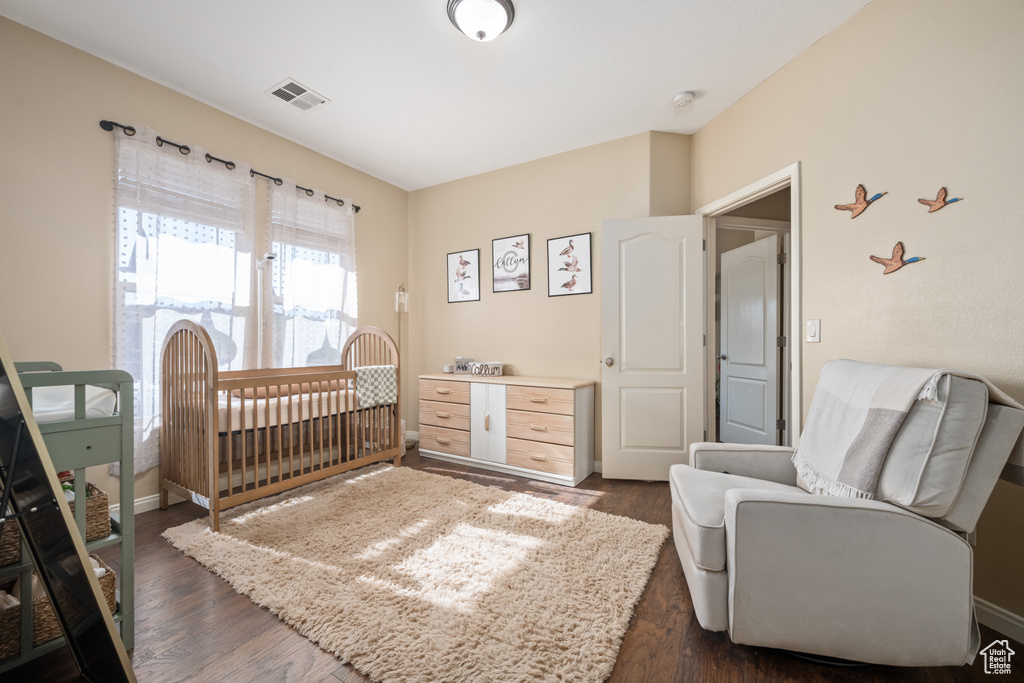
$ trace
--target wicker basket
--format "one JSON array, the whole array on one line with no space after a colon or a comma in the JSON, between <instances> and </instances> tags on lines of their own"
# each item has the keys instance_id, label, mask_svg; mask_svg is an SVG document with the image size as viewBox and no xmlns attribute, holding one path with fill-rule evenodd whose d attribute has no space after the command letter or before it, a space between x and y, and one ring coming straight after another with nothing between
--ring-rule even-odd
<instances>
[{"instance_id":1,"label":"wicker basket","mask_svg":"<svg viewBox=\"0 0 1024 683\"><path fill-rule=\"evenodd\" d=\"M8 520L3 524L2 535L0 535L0 566L4 566L19 563L21 556L21 539L19 526L16 520Z\"/></svg>"},{"instance_id":2,"label":"wicker basket","mask_svg":"<svg viewBox=\"0 0 1024 683\"><path fill-rule=\"evenodd\" d=\"M33 599L33 646L38 646L62 635L56 615L48 597ZM0 610L0 660L19 655L21 646L20 627L20 606ZM116 586L116 573L98 557L94 557L102 568L106 569L106 574L98 580L111 615L115 612L116 606L115 590ZM13 584L13 580L9 580L4 588L9 589Z\"/></svg>"},{"instance_id":3,"label":"wicker basket","mask_svg":"<svg viewBox=\"0 0 1024 683\"><path fill-rule=\"evenodd\" d=\"M111 532L111 526L109 512L109 502L107 493L88 482L87 486L90 492L86 502L86 541L92 541L109 536ZM12 520L4 523L2 537L0 537L0 567L18 563L21 559L21 537L18 523ZM73 516L75 508L75 503L70 501L69 506Z\"/></svg>"},{"instance_id":4,"label":"wicker basket","mask_svg":"<svg viewBox=\"0 0 1024 683\"><path fill-rule=\"evenodd\" d=\"M87 483L89 494L86 500L86 541L92 541L111 535L111 526L109 512L108 494L92 484ZM75 502L70 502L69 506L73 516L75 511Z\"/></svg>"}]
</instances>

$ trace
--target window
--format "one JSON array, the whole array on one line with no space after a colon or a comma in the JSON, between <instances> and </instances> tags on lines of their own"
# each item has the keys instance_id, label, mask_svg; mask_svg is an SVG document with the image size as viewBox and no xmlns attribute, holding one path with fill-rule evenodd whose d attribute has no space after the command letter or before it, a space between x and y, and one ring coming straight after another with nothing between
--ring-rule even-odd
<instances>
[{"instance_id":1,"label":"window","mask_svg":"<svg viewBox=\"0 0 1024 683\"><path fill-rule=\"evenodd\" d=\"M354 215L350 201L342 205L318 192L310 195L286 181L282 186L271 186L268 244L276 256L269 269L268 320L273 321L264 332L268 340L265 363L272 367L289 367L340 364L340 348L357 325L357 297L354 236Z\"/></svg>"},{"instance_id":2,"label":"window","mask_svg":"<svg viewBox=\"0 0 1024 683\"><path fill-rule=\"evenodd\" d=\"M184 317L201 323L212 336L220 369L240 369L254 366L257 330L253 259L253 223L254 181L240 164L232 171L207 163L201 151L183 155L172 145L157 146L155 132L141 128L132 138L117 130L117 181L115 194L117 217L113 365L126 370L135 378L136 473L146 471L158 463L160 351L168 329Z\"/></svg>"}]
</instances>

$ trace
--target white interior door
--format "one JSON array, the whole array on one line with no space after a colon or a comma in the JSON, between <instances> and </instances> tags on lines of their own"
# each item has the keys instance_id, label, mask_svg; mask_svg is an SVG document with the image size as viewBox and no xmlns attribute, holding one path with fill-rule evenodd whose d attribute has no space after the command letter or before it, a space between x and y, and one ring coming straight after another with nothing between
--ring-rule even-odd
<instances>
[{"instance_id":1,"label":"white interior door","mask_svg":"<svg viewBox=\"0 0 1024 683\"><path fill-rule=\"evenodd\" d=\"M506 385L475 382L470 382L470 415L471 421L470 442L470 454L472 458L498 463L506 464Z\"/></svg>"},{"instance_id":2,"label":"white interior door","mask_svg":"<svg viewBox=\"0 0 1024 683\"><path fill-rule=\"evenodd\" d=\"M689 443L703 439L704 389L704 279L703 218L691 216L604 220L602 226L601 286L603 371L602 376L602 475L607 478L666 480L671 464L687 463Z\"/></svg>"},{"instance_id":3,"label":"white interior door","mask_svg":"<svg viewBox=\"0 0 1024 683\"><path fill-rule=\"evenodd\" d=\"M779 265L777 259L779 251L779 235L774 235L721 254L720 418L720 439L727 443L763 444L774 445L778 443L777 425L779 398Z\"/></svg>"}]
</instances>

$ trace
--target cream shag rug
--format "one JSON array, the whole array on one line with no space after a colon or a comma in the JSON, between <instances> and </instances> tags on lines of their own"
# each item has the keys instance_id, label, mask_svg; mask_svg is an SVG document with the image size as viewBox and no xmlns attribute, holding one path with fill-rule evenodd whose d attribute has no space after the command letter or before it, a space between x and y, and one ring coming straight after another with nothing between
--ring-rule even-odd
<instances>
[{"instance_id":1,"label":"cream shag rug","mask_svg":"<svg viewBox=\"0 0 1024 683\"><path fill-rule=\"evenodd\" d=\"M231 510L221 515L221 533L212 533L205 518L166 530L164 537L323 648L378 681L531 681L603 681L611 672L630 619L669 532L666 527L401 467L382 466L353 472Z\"/></svg>"}]
</instances>

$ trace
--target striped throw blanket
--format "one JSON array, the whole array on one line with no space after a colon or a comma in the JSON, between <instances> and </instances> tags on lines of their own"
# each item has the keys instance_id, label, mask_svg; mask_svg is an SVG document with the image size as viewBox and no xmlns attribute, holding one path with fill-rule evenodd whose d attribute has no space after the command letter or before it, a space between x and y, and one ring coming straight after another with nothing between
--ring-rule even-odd
<instances>
[{"instance_id":1,"label":"striped throw blanket","mask_svg":"<svg viewBox=\"0 0 1024 683\"><path fill-rule=\"evenodd\" d=\"M872 498L889 449L907 414L922 391L936 375L936 370L872 364L849 360L834 360L824 365L815 391L799 446L793 457L800 486L809 492L849 497Z\"/></svg>"},{"instance_id":2,"label":"striped throw blanket","mask_svg":"<svg viewBox=\"0 0 1024 683\"><path fill-rule=\"evenodd\" d=\"M396 368L392 365L383 365L379 366L364 366L355 368L356 376L356 396L358 405L360 409L392 404L397 401L397 381Z\"/></svg>"}]
</instances>

